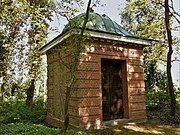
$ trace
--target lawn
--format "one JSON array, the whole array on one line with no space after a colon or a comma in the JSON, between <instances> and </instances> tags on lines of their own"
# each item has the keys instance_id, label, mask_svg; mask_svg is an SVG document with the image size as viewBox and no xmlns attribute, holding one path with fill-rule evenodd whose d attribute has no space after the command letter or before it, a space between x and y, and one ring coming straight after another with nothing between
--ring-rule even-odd
<instances>
[{"instance_id":1,"label":"lawn","mask_svg":"<svg viewBox=\"0 0 180 135\"><path fill-rule=\"evenodd\" d=\"M128 124L123 125L119 126L107 127L106 128L96 132L97 135L99 134L104 135L145 135L149 134L152 135L180 135L180 127L166 125L145 123L141 124L130 123Z\"/></svg>"},{"instance_id":2,"label":"lawn","mask_svg":"<svg viewBox=\"0 0 180 135\"><path fill-rule=\"evenodd\" d=\"M0 135L60 135L60 129L56 128L52 128L51 126L51 128L44 125L39 124L25 123L12 123L8 124L0 124ZM68 130L67 133L67 135L91 135L90 133L86 133L82 131L78 131Z\"/></svg>"},{"instance_id":3,"label":"lawn","mask_svg":"<svg viewBox=\"0 0 180 135\"><path fill-rule=\"evenodd\" d=\"M129 123L129 124L114 126L103 127L103 129L94 131L90 131L89 133L81 131L78 131L68 130L67 135L111 135L148 135L146 134L155 135L180 135L180 127L178 126L158 124L156 123L145 123L141 124ZM20 123L11 123L9 124L0 124L0 135L44 135L58 135L60 134L60 130L57 128L51 128L40 124Z\"/></svg>"},{"instance_id":4,"label":"lawn","mask_svg":"<svg viewBox=\"0 0 180 135\"><path fill-rule=\"evenodd\" d=\"M60 129L56 128L49 127L44 125L44 121L46 114L46 110L43 106L43 102L37 102L34 104L33 108L29 109L26 106L24 102L5 102L2 104L0 104L0 135L59 135L60 133ZM97 130L85 132L82 131L68 130L67 135L148 135L146 134L155 135L180 135L180 118L178 114L177 116L177 117L173 119L169 117L167 113L157 112L152 112L148 111L148 117L149 121L146 123L137 124L133 123L123 124L125 125L109 126L104 126L101 130ZM179 112L177 113L180 114Z\"/></svg>"}]
</instances>

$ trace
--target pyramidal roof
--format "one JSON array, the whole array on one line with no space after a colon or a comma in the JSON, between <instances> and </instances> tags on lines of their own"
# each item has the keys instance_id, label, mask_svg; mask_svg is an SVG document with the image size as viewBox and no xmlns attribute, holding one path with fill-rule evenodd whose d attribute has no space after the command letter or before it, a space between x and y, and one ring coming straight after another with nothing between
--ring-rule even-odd
<instances>
[{"instance_id":1,"label":"pyramidal roof","mask_svg":"<svg viewBox=\"0 0 180 135\"><path fill-rule=\"evenodd\" d=\"M140 44L144 46L149 45L151 40L135 36L126 30L114 21L112 20L106 15L105 14L101 15L97 13L91 12L89 15L88 20L86 26L86 30L92 37L108 39L116 41L120 41L133 43ZM73 30L76 29L81 29L82 27L83 26L85 13L84 13L77 16L70 20L68 24L66 24L61 34L56 37L41 48L40 49L41 52L43 53L47 51L64 40L73 35Z\"/></svg>"},{"instance_id":2,"label":"pyramidal roof","mask_svg":"<svg viewBox=\"0 0 180 135\"><path fill-rule=\"evenodd\" d=\"M106 15L105 14L101 15L97 13L91 12L90 14L89 12L89 17L86 25L86 29L99 31L100 32L104 32L108 33L117 34L124 36L130 36L134 37L134 35L129 32L122 27L114 21L112 20ZM75 17L71 20L70 21L65 27L66 28L64 28L62 33L64 33L72 29L73 28L81 28L83 24L84 20L85 13L81 14Z\"/></svg>"}]
</instances>

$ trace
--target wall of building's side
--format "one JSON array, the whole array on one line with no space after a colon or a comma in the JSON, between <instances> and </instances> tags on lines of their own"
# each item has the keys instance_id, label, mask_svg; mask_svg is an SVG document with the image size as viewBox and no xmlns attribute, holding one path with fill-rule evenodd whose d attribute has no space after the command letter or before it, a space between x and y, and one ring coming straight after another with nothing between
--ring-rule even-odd
<instances>
[{"instance_id":1,"label":"wall of building's side","mask_svg":"<svg viewBox=\"0 0 180 135\"><path fill-rule=\"evenodd\" d=\"M70 58L61 52L60 49L56 48L53 48L47 52L47 56L48 68L47 73L48 71L47 87L48 91L47 92L47 107L48 109L47 114L47 118L46 120L48 124L59 127L62 127L64 116L64 109L65 91L69 80L68 76L69 77L68 71L66 66L67 66L70 61ZM78 127L79 124L78 119L72 117L75 115L77 115L77 106L69 105L70 126ZM73 95L76 95L75 92L72 92ZM62 62L63 59L63 64Z\"/></svg>"},{"instance_id":2,"label":"wall of building's side","mask_svg":"<svg viewBox=\"0 0 180 135\"><path fill-rule=\"evenodd\" d=\"M137 119L146 118L145 103L144 87L143 54L142 48L134 47L134 49L127 48L128 44L127 43L125 47L124 44L115 44L120 47L111 46L112 43L95 42L92 47L87 47L87 51L83 53L81 58L78 72L79 72L78 79L77 93L78 93L76 101L79 107L78 111L79 113L80 127L88 129L89 128L98 128L99 124L102 124L102 100L101 65L101 59L103 58L108 59L112 59L123 60L125 64L124 67L127 71L124 77L127 77L127 81L123 82L127 84L124 88L124 111L124 117L131 119Z\"/></svg>"},{"instance_id":3,"label":"wall of building's side","mask_svg":"<svg viewBox=\"0 0 180 135\"><path fill-rule=\"evenodd\" d=\"M138 45L131 44L131 46L127 43L120 43L104 42L98 41L93 43L93 46L87 47L85 52L82 52L78 69L77 74L77 79L75 89L72 94L69 106L69 120L70 126L83 129L95 128L99 128L100 124L102 124L102 95L101 64L101 59L115 59L124 61L123 67L126 71L123 76L128 79L124 81L125 86L124 87L123 96L124 104L123 102L124 110L124 117L131 119L142 119L146 118L145 102L144 81L143 58L143 54L142 47L134 47ZM48 92L48 100L47 98L48 106L47 123L48 123L54 126L62 126L63 119L64 101L64 92L67 82L67 71L65 67L61 65L60 57L61 59L64 53L57 51L58 49L53 48L47 52L48 68L48 80L47 84ZM63 61L67 61L67 59Z\"/></svg>"},{"instance_id":4,"label":"wall of building's side","mask_svg":"<svg viewBox=\"0 0 180 135\"><path fill-rule=\"evenodd\" d=\"M77 84L76 88L77 90L76 102L78 103L74 103L78 106L78 116L77 116L79 120L80 128L85 129L94 128L95 124L99 122L101 118L101 93L100 89L101 79L101 75L100 64L98 56L94 55L85 55L87 54L83 52L81 55L81 57L78 69L77 80Z\"/></svg>"},{"instance_id":5,"label":"wall of building's side","mask_svg":"<svg viewBox=\"0 0 180 135\"><path fill-rule=\"evenodd\" d=\"M145 119L146 117L145 93L145 88L144 75L143 58L143 51L144 50L140 49L138 50L137 51L137 55L129 56L128 63L127 61L128 75L127 73L128 79L128 89L129 95L128 93L129 101L129 117L132 119Z\"/></svg>"}]
</instances>

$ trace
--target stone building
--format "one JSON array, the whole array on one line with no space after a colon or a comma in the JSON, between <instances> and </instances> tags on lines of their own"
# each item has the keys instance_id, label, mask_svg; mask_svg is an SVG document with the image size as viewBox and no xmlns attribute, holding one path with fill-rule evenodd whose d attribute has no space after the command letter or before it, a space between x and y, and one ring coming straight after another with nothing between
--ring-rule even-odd
<instances>
[{"instance_id":1,"label":"stone building","mask_svg":"<svg viewBox=\"0 0 180 135\"><path fill-rule=\"evenodd\" d=\"M85 49L81 52L81 56L79 60L79 65L77 71L77 79L74 91L72 92L69 107L69 122L71 127L82 129L97 128L108 121L135 120L146 120L145 90L143 60L143 48L151 43L148 40L134 36L108 17L108 16L95 13L90 13L88 22L87 22L85 34L87 32L90 38L84 41L85 45ZM77 29L82 27L82 18L85 14L80 14L71 21L72 24L67 24L62 33L43 47L40 50L47 55L48 69L48 79L47 83L48 93L47 105L48 103L47 123L56 126L61 126L63 121L64 99L64 92L66 81L64 75L67 71L61 64L61 59L65 59L65 54L61 52L61 46L68 46L67 42L69 38L74 36L75 34L72 29Z\"/></svg>"}]
</instances>

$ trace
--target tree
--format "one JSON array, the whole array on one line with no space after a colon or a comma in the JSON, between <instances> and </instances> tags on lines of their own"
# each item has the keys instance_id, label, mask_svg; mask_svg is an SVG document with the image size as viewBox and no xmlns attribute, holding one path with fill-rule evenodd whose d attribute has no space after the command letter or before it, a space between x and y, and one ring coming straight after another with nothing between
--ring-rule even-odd
<instances>
[{"instance_id":1,"label":"tree","mask_svg":"<svg viewBox=\"0 0 180 135\"><path fill-rule=\"evenodd\" d=\"M37 81L39 78L41 72L39 67L42 66L40 54L38 49L45 44L47 37L47 33L48 23L46 22L51 21L52 10L54 7L54 0L35 1L37 0L24 0L16 1L8 0L6 1L1 1L0 4L1 8L0 13L0 28L5 38L4 42L4 46L6 46L7 54L6 60L8 63L8 72L11 76L4 75L3 82L11 81L10 85L11 84L17 83L17 85L21 85L25 82L23 80L28 78L30 83L34 86L35 81L32 81L33 79ZM18 79L15 83L15 74L18 75ZM14 86L8 85L10 89ZM27 99L31 99L28 96L27 94ZM34 88L30 84L29 87ZM8 94L10 90L6 90ZM31 90L28 87L27 90ZM7 78L7 81L4 80ZM27 70L29 73L27 74ZM26 78L25 76L26 73ZM29 93L31 92L26 92Z\"/></svg>"},{"instance_id":2,"label":"tree","mask_svg":"<svg viewBox=\"0 0 180 135\"><path fill-rule=\"evenodd\" d=\"M136 0L138 1L127 0L127 3L122 15L124 25L137 35L145 35L146 38L156 39L161 42L159 42L151 43L153 44L149 47L145 48L144 52L145 54L145 77L147 81L146 82L146 88L150 89L156 87L154 86L158 86L159 89L157 78L157 70L159 62L167 62L167 71L168 85L171 102L171 113L170 113L173 117L175 114L175 96L173 88L173 84L171 74L171 56L173 52L172 49L172 45L176 43L177 42L176 37L172 37L171 33L172 19L171 17L170 19L169 12L174 17L177 22L179 22L179 21L176 16L180 16L174 9L173 6L169 6L167 3L168 0L164 1L166 2L166 6L164 5L162 1L146 0ZM169 47L169 51L167 57L167 59L165 59L166 51L167 53L167 47ZM169 9L169 7L171 9L171 13ZM166 87L162 88L166 90ZM174 2L171 0L171 4L172 3ZM164 13L166 14L164 17ZM167 34L166 36L166 32L167 30Z\"/></svg>"},{"instance_id":3,"label":"tree","mask_svg":"<svg viewBox=\"0 0 180 135\"><path fill-rule=\"evenodd\" d=\"M127 0L127 1L126 5L121 14L123 26L133 33L137 36L142 36L145 38L154 39L158 41L153 41L150 46L144 48L144 58L145 76L146 92L148 93L157 92L161 89L158 87L158 81L157 79L159 75L163 75L158 73L159 72L158 67L159 63L163 63L167 60L165 58L167 45L166 41L165 30L164 13L163 6L159 5L158 5L151 0L138 0L134 1L130 0L129 1ZM162 89L164 90L167 88L165 87Z\"/></svg>"},{"instance_id":4,"label":"tree","mask_svg":"<svg viewBox=\"0 0 180 135\"><path fill-rule=\"evenodd\" d=\"M173 52L172 47L173 43L171 42L173 41L170 28L170 18L169 13L170 15L169 8L169 4L168 0L165 0L165 21L167 34L168 40L168 47L167 62L167 71L168 83L168 87L170 95L171 102L170 106L171 110L170 112L171 116L175 116L176 112L176 100L174 88L172 79L171 70L171 59L172 59L171 57Z\"/></svg>"},{"instance_id":5,"label":"tree","mask_svg":"<svg viewBox=\"0 0 180 135\"><path fill-rule=\"evenodd\" d=\"M3 45L4 37L1 31L0 32L0 68L1 66L0 71L0 90L1 96L0 94L1 98L1 101L5 100L4 99L4 91L3 82L3 78L7 72L7 70L6 66L7 68L6 64L7 66L6 61L7 51L5 47Z\"/></svg>"},{"instance_id":6,"label":"tree","mask_svg":"<svg viewBox=\"0 0 180 135\"><path fill-rule=\"evenodd\" d=\"M83 24L79 35L75 35L70 39L71 41L69 46L72 48L69 48L70 54L72 56L70 56L72 60L71 61L71 65L70 63L66 64L63 62L67 68L70 75L70 78L66 86L65 93L64 111L64 122L61 134L63 135L65 134L69 124L69 114L68 110L69 106L69 101L71 96L71 92L75 89L74 88L76 81L76 73L79 63L80 54L82 50L85 47L82 44L84 36L83 35L86 28L86 23L87 23L90 10L91 0L89 0L88 3L86 11L84 18Z\"/></svg>"},{"instance_id":7,"label":"tree","mask_svg":"<svg viewBox=\"0 0 180 135\"><path fill-rule=\"evenodd\" d=\"M15 73L13 68L15 64L14 59L15 59L14 55L14 51L15 45L21 37L22 35L20 31L20 29L22 22L23 19L21 15L22 11L13 1L10 0L6 1L1 1L0 4L1 9L0 12L0 29L3 36L4 42L3 40L2 47L3 47L1 51L3 51L2 54L3 54L1 58L3 58L2 65L2 67L6 67L1 69L5 69L1 73L2 82L3 82L1 86L2 94L5 95L9 96L10 95L10 91L11 85L10 85L13 81L14 77L13 76Z\"/></svg>"},{"instance_id":8,"label":"tree","mask_svg":"<svg viewBox=\"0 0 180 135\"><path fill-rule=\"evenodd\" d=\"M53 3L52 2L51 0L50 1L46 0L47 1L36 2L38 1L31 1L27 3L27 10L29 10L28 18L30 19L30 28L27 32L28 36L29 52L28 57L28 64L30 68L29 71L28 76L29 74L30 85L28 89L27 90L27 95L26 102L29 108L30 107L31 109L33 100L35 88L35 82L38 78L41 71L39 70L41 69L40 66L42 66L42 60L40 56L41 55L39 51L40 47L41 47L46 43L47 35L47 31L48 27L47 20L51 20L51 15L53 6L49 8L49 4Z\"/></svg>"}]
</instances>

